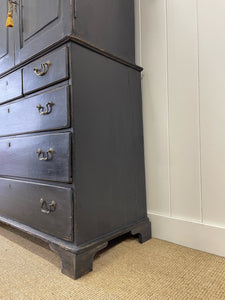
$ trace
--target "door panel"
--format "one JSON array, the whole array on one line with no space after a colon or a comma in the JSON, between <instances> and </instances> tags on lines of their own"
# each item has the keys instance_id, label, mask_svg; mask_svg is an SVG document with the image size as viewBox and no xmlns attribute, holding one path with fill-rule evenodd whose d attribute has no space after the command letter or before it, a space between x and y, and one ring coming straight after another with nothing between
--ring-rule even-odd
<instances>
[{"instance_id":1,"label":"door panel","mask_svg":"<svg viewBox=\"0 0 225 300\"><path fill-rule=\"evenodd\" d=\"M0 74L9 69L13 66L14 62L13 52L14 38L14 28L6 28L5 25L7 16L8 6L8 1L6 0L0 0L0 51Z\"/></svg>"},{"instance_id":2,"label":"door panel","mask_svg":"<svg viewBox=\"0 0 225 300\"><path fill-rule=\"evenodd\" d=\"M20 0L20 12L18 17L16 21L19 29L16 39L16 55L15 59L17 64L41 51L47 47L55 43L66 35L70 34L72 30L72 24L70 12L70 0Z\"/></svg>"},{"instance_id":3,"label":"door panel","mask_svg":"<svg viewBox=\"0 0 225 300\"><path fill-rule=\"evenodd\" d=\"M59 18L60 14L59 9L59 0L47 0L49 1L43 0L35 1L27 0L23 0L22 13L23 17L22 22L23 30L22 34L24 42L36 34L41 30L42 30L55 20ZM36 12L35 14L32 12Z\"/></svg>"},{"instance_id":4,"label":"door panel","mask_svg":"<svg viewBox=\"0 0 225 300\"><path fill-rule=\"evenodd\" d=\"M0 29L1 27L0 34L1 45L0 50L0 59L1 59L6 55L8 54L8 31L6 27L5 28L5 24L7 13L7 1L1 1L0 18Z\"/></svg>"}]
</instances>

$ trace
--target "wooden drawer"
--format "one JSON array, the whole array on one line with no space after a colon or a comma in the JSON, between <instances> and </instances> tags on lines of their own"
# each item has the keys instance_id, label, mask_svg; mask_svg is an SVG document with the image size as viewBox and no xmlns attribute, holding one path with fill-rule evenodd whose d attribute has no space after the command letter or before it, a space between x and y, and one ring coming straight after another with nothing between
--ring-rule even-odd
<instances>
[{"instance_id":1,"label":"wooden drawer","mask_svg":"<svg viewBox=\"0 0 225 300\"><path fill-rule=\"evenodd\" d=\"M26 94L39 89L55 83L66 79L69 77L68 72L68 51L67 47L63 47L45 56L44 56L30 64L24 67L23 72L23 88L24 94Z\"/></svg>"},{"instance_id":2,"label":"wooden drawer","mask_svg":"<svg viewBox=\"0 0 225 300\"><path fill-rule=\"evenodd\" d=\"M1 94L0 99L0 103L4 103L5 102L22 96L22 83L21 70L16 71L0 79L0 90Z\"/></svg>"},{"instance_id":3,"label":"wooden drawer","mask_svg":"<svg viewBox=\"0 0 225 300\"><path fill-rule=\"evenodd\" d=\"M14 220L59 238L69 241L73 241L73 236L72 232L73 226L73 211L72 192L70 188L65 188L47 185L38 184L6 179L0 179L0 215Z\"/></svg>"},{"instance_id":4,"label":"wooden drawer","mask_svg":"<svg viewBox=\"0 0 225 300\"><path fill-rule=\"evenodd\" d=\"M69 86L59 88L28 98L23 99L20 101L5 105L0 106L0 136L14 134L48 130L66 128L70 126L69 98Z\"/></svg>"},{"instance_id":5,"label":"wooden drawer","mask_svg":"<svg viewBox=\"0 0 225 300\"><path fill-rule=\"evenodd\" d=\"M50 134L33 136L9 138L0 140L0 175L7 176L12 176L37 179L64 182L71 182L71 140L70 133L66 133Z\"/></svg>"}]
</instances>

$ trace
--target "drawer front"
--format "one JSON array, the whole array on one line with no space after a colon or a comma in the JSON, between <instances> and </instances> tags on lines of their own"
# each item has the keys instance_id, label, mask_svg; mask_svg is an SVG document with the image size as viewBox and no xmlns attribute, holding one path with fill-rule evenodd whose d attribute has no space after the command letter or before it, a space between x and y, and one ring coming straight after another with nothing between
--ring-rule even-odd
<instances>
[{"instance_id":1,"label":"drawer front","mask_svg":"<svg viewBox=\"0 0 225 300\"><path fill-rule=\"evenodd\" d=\"M22 96L22 83L21 70L19 70L11 74L0 79L0 88L1 94L0 99L0 103L4 103L5 102Z\"/></svg>"},{"instance_id":2,"label":"drawer front","mask_svg":"<svg viewBox=\"0 0 225 300\"><path fill-rule=\"evenodd\" d=\"M71 140L70 133L59 133L57 134L51 134L23 137L9 138L0 140L0 175L7 176L12 176L37 179L64 182L71 182Z\"/></svg>"},{"instance_id":3,"label":"drawer front","mask_svg":"<svg viewBox=\"0 0 225 300\"><path fill-rule=\"evenodd\" d=\"M28 98L24 99L20 101L5 105L0 106L0 136L14 134L48 130L66 128L70 126L69 103L69 87L63 87L50 91Z\"/></svg>"},{"instance_id":4,"label":"drawer front","mask_svg":"<svg viewBox=\"0 0 225 300\"><path fill-rule=\"evenodd\" d=\"M35 61L24 67L23 72L23 86L24 94L34 91L47 86L54 83L68 78L68 51L67 47L63 47Z\"/></svg>"},{"instance_id":5,"label":"drawer front","mask_svg":"<svg viewBox=\"0 0 225 300\"><path fill-rule=\"evenodd\" d=\"M73 209L72 192L70 188L63 188L54 186L38 184L6 179L0 179L0 215L17 221L46 233L50 234L58 238L70 241L74 240L72 231L73 227Z\"/></svg>"}]
</instances>

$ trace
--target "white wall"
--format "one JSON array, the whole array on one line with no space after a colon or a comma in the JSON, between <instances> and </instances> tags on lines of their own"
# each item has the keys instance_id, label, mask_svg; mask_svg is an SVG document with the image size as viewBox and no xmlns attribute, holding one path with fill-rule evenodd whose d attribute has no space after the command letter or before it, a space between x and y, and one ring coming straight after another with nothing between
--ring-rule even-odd
<instances>
[{"instance_id":1,"label":"white wall","mask_svg":"<svg viewBox=\"0 0 225 300\"><path fill-rule=\"evenodd\" d=\"M142 83L144 124L146 175L148 212L152 222L153 236L201 250L225 256L225 0L135 0L136 10L136 62L144 67Z\"/></svg>"}]
</instances>

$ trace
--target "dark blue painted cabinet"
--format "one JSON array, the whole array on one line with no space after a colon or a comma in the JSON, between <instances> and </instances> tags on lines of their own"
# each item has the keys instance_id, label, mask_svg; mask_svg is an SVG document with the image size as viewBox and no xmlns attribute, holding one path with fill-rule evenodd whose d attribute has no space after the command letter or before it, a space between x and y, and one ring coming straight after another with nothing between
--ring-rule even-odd
<instances>
[{"instance_id":1,"label":"dark blue painted cabinet","mask_svg":"<svg viewBox=\"0 0 225 300\"><path fill-rule=\"evenodd\" d=\"M1 0L0 3L0 54L0 73L1 73L10 68L13 67L14 63L14 47L15 39L14 32L15 32L14 28L12 29L6 28L5 26L8 9L7 0Z\"/></svg>"},{"instance_id":2,"label":"dark blue painted cabinet","mask_svg":"<svg viewBox=\"0 0 225 300\"><path fill-rule=\"evenodd\" d=\"M132 0L20 0L14 14L15 28L6 29L3 25L7 11L7 1L0 0L2 5L0 35L2 41L0 45L0 88L1 92L0 105L0 221L24 231L49 243L51 249L57 252L62 262L62 272L75 279L92 270L93 258L97 252L107 246L109 240L127 233L138 236L140 242L146 242L151 236L151 228L146 209L141 87L141 67L134 65L134 9Z\"/></svg>"},{"instance_id":3,"label":"dark blue painted cabinet","mask_svg":"<svg viewBox=\"0 0 225 300\"><path fill-rule=\"evenodd\" d=\"M8 7L7 0L0 0L1 8L0 29L1 27L0 37L1 41L0 58L1 65L0 68L1 73L11 68L14 64L18 64L53 44L66 37L71 35L76 36L84 41L90 43L103 50L127 60L133 62L135 58L134 47L134 5L133 0L72 0L17 0L18 5L13 11L13 16L15 27L7 29L5 25ZM15 62L14 59L14 48L16 49L15 54Z\"/></svg>"}]
</instances>

